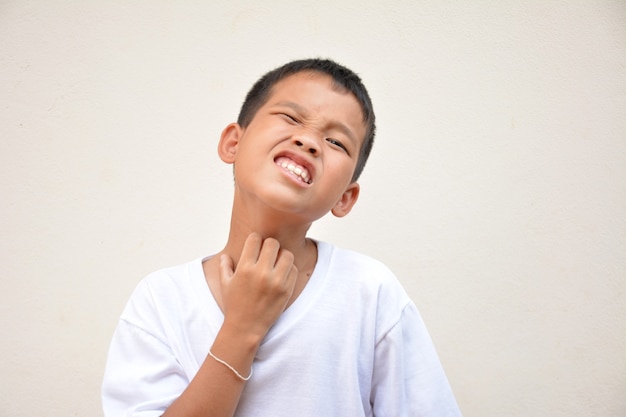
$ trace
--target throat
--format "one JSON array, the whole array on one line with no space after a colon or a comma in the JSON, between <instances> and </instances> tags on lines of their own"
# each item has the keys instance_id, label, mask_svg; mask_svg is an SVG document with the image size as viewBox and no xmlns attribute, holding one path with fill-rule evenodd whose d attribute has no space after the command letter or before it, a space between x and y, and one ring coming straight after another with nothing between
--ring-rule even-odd
<instances>
[{"instance_id":1,"label":"throat","mask_svg":"<svg viewBox=\"0 0 626 417\"><path fill-rule=\"evenodd\" d=\"M292 305L301 294L308 283L314 271L315 267L317 263L317 247L315 243L307 238L314 250L312 251L313 255L311 258L306 261L306 263L303 262L301 267L298 267L298 277L291 297L286 306L287 309Z\"/></svg>"}]
</instances>

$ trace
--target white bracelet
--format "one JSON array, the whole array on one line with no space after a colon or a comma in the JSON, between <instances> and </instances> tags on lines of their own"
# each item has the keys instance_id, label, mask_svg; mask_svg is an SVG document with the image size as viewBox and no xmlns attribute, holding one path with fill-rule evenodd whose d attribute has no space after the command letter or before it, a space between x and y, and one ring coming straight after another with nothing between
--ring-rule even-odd
<instances>
[{"instance_id":1,"label":"white bracelet","mask_svg":"<svg viewBox=\"0 0 626 417\"><path fill-rule=\"evenodd\" d=\"M209 350L209 354L213 359L229 368L237 377L243 381L248 381L251 377L253 373L252 369L250 370L250 374L246 377L242 376L237 370L225 361L221 359L216 356Z\"/></svg>"}]
</instances>

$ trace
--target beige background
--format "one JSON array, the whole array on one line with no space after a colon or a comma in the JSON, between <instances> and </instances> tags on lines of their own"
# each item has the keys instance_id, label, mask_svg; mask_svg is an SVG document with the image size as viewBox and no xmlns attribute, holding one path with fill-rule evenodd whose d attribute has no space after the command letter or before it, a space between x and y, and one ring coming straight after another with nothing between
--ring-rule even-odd
<instances>
[{"instance_id":1,"label":"beige background","mask_svg":"<svg viewBox=\"0 0 626 417\"><path fill-rule=\"evenodd\" d=\"M108 344L118 316L133 287L147 272L214 252L225 242L231 194L230 168L219 161L214 150L221 129L235 117L246 90L261 73L296 57L329 56L359 71L372 94L379 121L378 143L362 179L362 199L346 219L327 218L313 228L312 236L376 256L392 267L423 312L465 417L528 416L626 416L626 4L622 1L376 1L319 0L314 2L272 1L0 1L0 218L1 223L0 352L0 415L15 417L100 416L99 388Z\"/></svg>"}]
</instances>

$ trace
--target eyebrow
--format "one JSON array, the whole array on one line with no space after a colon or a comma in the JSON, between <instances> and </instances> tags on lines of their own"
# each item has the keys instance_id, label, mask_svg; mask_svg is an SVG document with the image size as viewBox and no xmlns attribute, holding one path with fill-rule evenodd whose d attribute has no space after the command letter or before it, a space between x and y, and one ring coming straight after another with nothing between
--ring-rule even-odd
<instances>
[{"instance_id":1,"label":"eyebrow","mask_svg":"<svg viewBox=\"0 0 626 417\"><path fill-rule=\"evenodd\" d=\"M330 125L330 128L339 130L344 134L356 145L358 145L358 141L357 141L353 132L348 126L341 122L337 121L333 121ZM282 106L290 108L300 114L306 118L309 114L308 110L304 107L296 103L288 101L281 101L275 104L277 106Z\"/></svg>"}]
</instances>

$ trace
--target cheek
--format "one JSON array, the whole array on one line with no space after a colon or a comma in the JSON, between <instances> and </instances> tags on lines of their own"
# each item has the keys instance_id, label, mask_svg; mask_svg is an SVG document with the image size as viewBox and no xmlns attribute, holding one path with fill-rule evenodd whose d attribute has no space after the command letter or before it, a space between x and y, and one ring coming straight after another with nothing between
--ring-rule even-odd
<instances>
[{"instance_id":1,"label":"cheek","mask_svg":"<svg viewBox=\"0 0 626 417\"><path fill-rule=\"evenodd\" d=\"M338 163L331 168L333 178L335 178L332 186L335 191L336 189L338 193L343 191L349 186L352 181L353 174L355 169L355 164L352 163L348 164L344 163Z\"/></svg>"},{"instance_id":2,"label":"cheek","mask_svg":"<svg viewBox=\"0 0 626 417\"><path fill-rule=\"evenodd\" d=\"M339 175L347 176L351 177L354 170L356 166L356 160L344 153L340 153L339 151L336 151L332 159L331 163L335 172Z\"/></svg>"}]
</instances>

